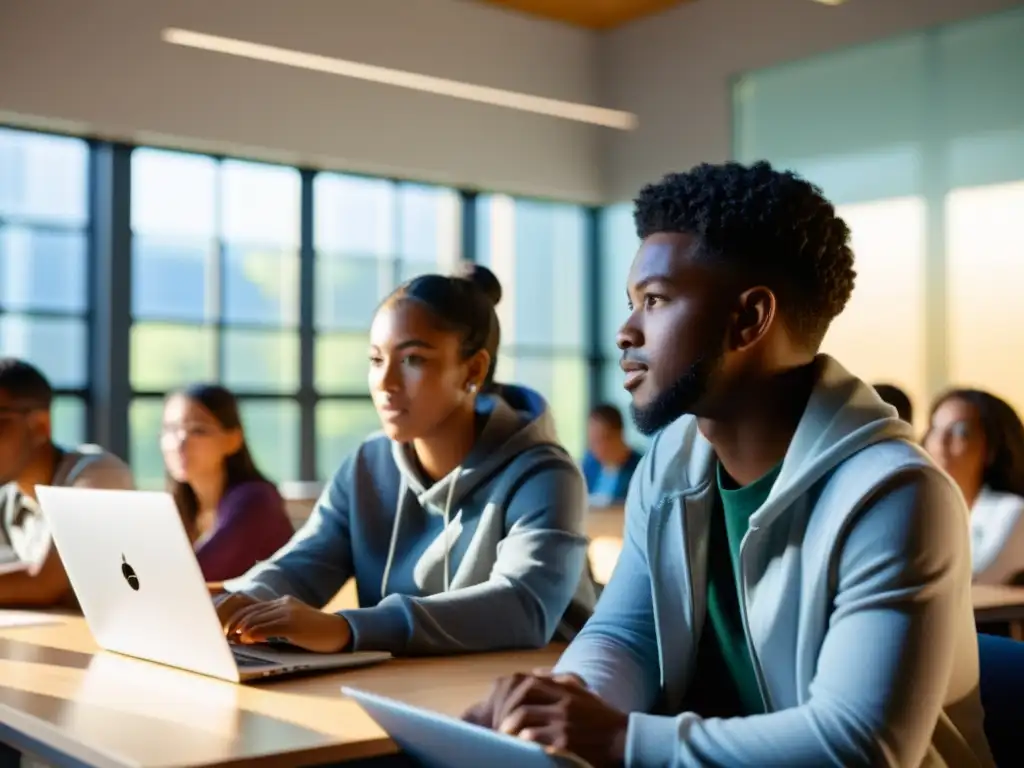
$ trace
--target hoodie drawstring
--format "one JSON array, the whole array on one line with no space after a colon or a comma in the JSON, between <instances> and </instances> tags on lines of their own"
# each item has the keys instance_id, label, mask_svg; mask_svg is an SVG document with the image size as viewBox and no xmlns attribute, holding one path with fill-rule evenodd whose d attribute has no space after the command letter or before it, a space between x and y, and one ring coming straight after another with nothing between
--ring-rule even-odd
<instances>
[{"instance_id":1,"label":"hoodie drawstring","mask_svg":"<svg viewBox=\"0 0 1024 768\"><path fill-rule=\"evenodd\" d=\"M444 509L444 592L448 592L450 587L450 556L449 552L450 548L449 536L450 512L456 486L461 473L461 467L456 467L454 474L450 483Z\"/></svg>"},{"instance_id":2,"label":"hoodie drawstring","mask_svg":"<svg viewBox=\"0 0 1024 768\"><path fill-rule=\"evenodd\" d=\"M391 536L389 544L388 553L383 572L381 587L381 600L387 596L387 585L395 556L402 513L404 508L404 498L409 489L404 475L401 476L400 484ZM451 508L457 483L461 475L461 465L454 470L449 486L444 509L444 592L450 591L450 546L449 531L451 515Z\"/></svg>"},{"instance_id":3,"label":"hoodie drawstring","mask_svg":"<svg viewBox=\"0 0 1024 768\"><path fill-rule=\"evenodd\" d=\"M385 598L387 594L387 584L393 562L397 544L398 534L403 507L403 503L408 487L405 477L401 475L400 483L395 512L393 527L388 549L388 553L383 572L381 588L381 599Z\"/></svg>"}]
</instances>

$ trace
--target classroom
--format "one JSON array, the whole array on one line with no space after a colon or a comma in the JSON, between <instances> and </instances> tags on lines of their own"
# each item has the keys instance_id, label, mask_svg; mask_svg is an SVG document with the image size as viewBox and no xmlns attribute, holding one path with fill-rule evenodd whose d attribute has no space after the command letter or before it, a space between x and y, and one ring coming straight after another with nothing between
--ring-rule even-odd
<instances>
[{"instance_id":1,"label":"classroom","mask_svg":"<svg viewBox=\"0 0 1024 768\"><path fill-rule=\"evenodd\" d=\"M1019 288L1024 280L1024 2L1006 0L9 0L0 3L0 768L131 768L342 765L363 768L810 766L1012 766L1024 755L1024 386Z\"/></svg>"}]
</instances>

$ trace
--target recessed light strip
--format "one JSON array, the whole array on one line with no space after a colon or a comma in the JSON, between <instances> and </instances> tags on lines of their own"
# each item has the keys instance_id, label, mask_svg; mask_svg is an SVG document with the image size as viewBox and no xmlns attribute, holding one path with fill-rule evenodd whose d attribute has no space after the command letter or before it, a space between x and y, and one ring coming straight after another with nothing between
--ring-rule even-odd
<instances>
[{"instance_id":1,"label":"recessed light strip","mask_svg":"<svg viewBox=\"0 0 1024 768\"><path fill-rule=\"evenodd\" d=\"M471 101L622 130L634 130L637 126L637 117L632 113L538 96L340 59L241 40L175 28L166 28L160 36L167 43L337 75Z\"/></svg>"}]
</instances>

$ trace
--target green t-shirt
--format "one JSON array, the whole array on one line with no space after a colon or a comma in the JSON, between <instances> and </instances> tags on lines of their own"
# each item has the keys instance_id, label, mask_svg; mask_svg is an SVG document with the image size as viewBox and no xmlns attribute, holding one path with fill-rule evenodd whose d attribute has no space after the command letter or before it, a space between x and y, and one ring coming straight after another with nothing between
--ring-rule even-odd
<instances>
[{"instance_id":1,"label":"green t-shirt","mask_svg":"<svg viewBox=\"0 0 1024 768\"><path fill-rule=\"evenodd\" d=\"M717 474L720 508L712 517L709 548L708 617L726 669L736 690L744 715L763 714L764 708L745 635L739 601L740 564L739 560L740 544L749 526L749 519L765 502L781 470L781 463L759 479L745 487L738 487L719 465Z\"/></svg>"}]
</instances>

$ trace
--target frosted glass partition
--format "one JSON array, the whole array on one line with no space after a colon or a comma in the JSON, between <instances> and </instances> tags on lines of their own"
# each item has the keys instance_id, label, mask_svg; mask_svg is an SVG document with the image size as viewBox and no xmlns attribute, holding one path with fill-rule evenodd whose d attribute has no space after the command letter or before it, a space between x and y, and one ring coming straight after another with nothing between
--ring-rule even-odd
<instances>
[{"instance_id":1,"label":"frosted glass partition","mask_svg":"<svg viewBox=\"0 0 1024 768\"><path fill-rule=\"evenodd\" d=\"M1018 223L1024 213L1024 7L744 75L734 86L735 156L745 162L762 159L798 172L820 185L852 227L859 279L850 306L829 332L824 346L867 381L890 381L905 387L914 400L919 428L924 426L929 399L946 385L971 384L999 392L1024 409L1024 367L1018 355L1006 352L1024 347L1024 304L1017 297L1024 285L1024 236Z\"/></svg>"},{"instance_id":2,"label":"frosted glass partition","mask_svg":"<svg viewBox=\"0 0 1024 768\"><path fill-rule=\"evenodd\" d=\"M1024 313L1021 293L1024 286L1024 233L1021 224L1024 213L1024 181L1007 184L958 189L948 195L946 208L950 308L949 348L950 368L956 384L984 388L1007 399L1020 414L1024 414Z\"/></svg>"}]
</instances>

